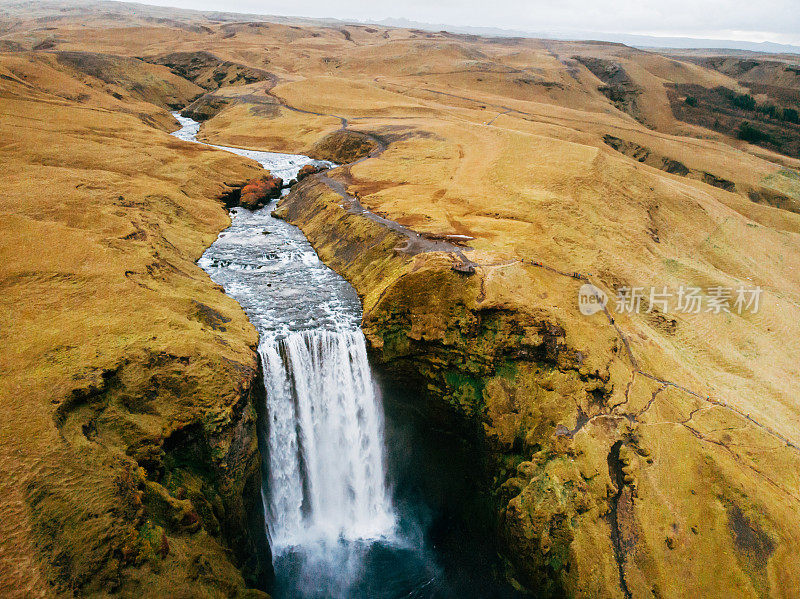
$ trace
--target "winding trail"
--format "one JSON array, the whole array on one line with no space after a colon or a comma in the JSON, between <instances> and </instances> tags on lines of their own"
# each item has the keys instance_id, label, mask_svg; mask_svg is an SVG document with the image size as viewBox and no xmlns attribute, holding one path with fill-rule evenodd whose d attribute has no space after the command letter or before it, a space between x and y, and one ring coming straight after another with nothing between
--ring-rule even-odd
<instances>
[{"instance_id":1,"label":"winding trail","mask_svg":"<svg viewBox=\"0 0 800 599\"><path fill-rule=\"evenodd\" d=\"M800 447L795 443L770 427L759 422L749 414L729 404L727 400L714 398L709 395L704 395L676 382L662 378L641 369L629 343L628 338L618 325L606 306L604 306L603 311L610 325L614 328L623 344L632 367L633 377L637 374L661 384L661 389L670 387L690 395L713 406L729 410L774 437L778 439L796 451L800 452ZM529 264L535 267L542 268L562 276L584 281L599 289L586 274L565 272L537 261L522 259L518 261L523 264Z\"/></svg>"},{"instance_id":2,"label":"winding trail","mask_svg":"<svg viewBox=\"0 0 800 599\"><path fill-rule=\"evenodd\" d=\"M410 255L432 252L442 252L452 254L458 258L458 263L454 265L454 270L468 274L474 273L479 265L467 258L464 252L465 248L453 242L457 240L464 241L460 236L438 236L417 232L396 222L378 215L363 207L358 197L349 195L347 191L347 184L353 182L352 167L366 160L380 156L388 148L388 144L378 136L348 128L350 121L355 120L339 115L312 111L292 106L286 100L270 91L274 85L265 92L278 101L281 106L298 113L337 118L341 124L339 131L346 131L363 137L371 141L375 147L369 154L349 163L338 166L333 169L339 172L345 180L344 182L331 178L326 172L310 176L324 184L343 199L343 206L349 213L363 216L405 237L406 245L397 250Z\"/></svg>"},{"instance_id":3,"label":"winding trail","mask_svg":"<svg viewBox=\"0 0 800 599\"><path fill-rule=\"evenodd\" d=\"M286 100L272 92L273 84L270 88L265 89L265 93L276 100L280 106L297 113L323 117L328 117L338 119L340 122L340 130L346 130L348 126L348 118L337 115L326 113L322 113L303 109L290 105Z\"/></svg>"},{"instance_id":4,"label":"winding trail","mask_svg":"<svg viewBox=\"0 0 800 599\"><path fill-rule=\"evenodd\" d=\"M436 239L415 231L396 222L378 215L364 208L356 197L347 194L345 184L320 173L316 178L339 195L345 203L343 207L348 213L362 216L387 228L405 237L407 244L397 250L410 255L416 255L421 253L438 252L453 253L461 262L454 267L458 272L473 273L479 265L466 257L462 248L444 239Z\"/></svg>"},{"instance_id":5,"label":"winding trail","mask_svg":"<svg viewBox=\"0 0 800 599\"><path fill-rule=\"evenodd\" d=\"M796 452L800 454L800 447L794 442L770 427L759 422L749 414L729 404L726 400L713 398L709 395L704 395L676 382L661 378L640 368L626 336L614 319L607 307L602 308L609 323L613 327L624 346L632 368L632 375L625 392L625 401L589 418L579 416L575 429L565 432L571 438L586 425L596 420L605 419L617 420L624 419L636 424L650 424L640 422L639 418L649 410L663 391L669 388L685 393L707 404L704 408L697 408L691 412L689 417L682 421L671 421L667 423L681 425L700 441L713 444L727 451L736 462L759 476L771 486L799 503L800 495L777 482L747 459L720 440L710 438L695 427L690 424L695 414L703 409L716 407L730 411L770 436L777 439ZM628 395L638 374L660 384L645 407L634 413L618 410L628 402ZM520 263L542 268L561 276L584 281L598 288L586 274L565 272L537 261L520 259Z\"/></svg>"}]
</instances>

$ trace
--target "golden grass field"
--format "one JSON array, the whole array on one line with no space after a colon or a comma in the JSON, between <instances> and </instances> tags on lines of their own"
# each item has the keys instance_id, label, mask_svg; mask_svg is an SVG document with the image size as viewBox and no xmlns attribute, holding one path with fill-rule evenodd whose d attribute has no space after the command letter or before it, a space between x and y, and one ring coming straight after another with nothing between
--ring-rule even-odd
<instances>
[{"instance_id":1,"label":"golden grass field","mask_svg":"<svg viewBox=\"0 0 800 599\"><path fill-rule=\"evenodd\" d=\"M201 129L200 138L215 144L318 155L320 140L344 127L381 143L384 150L331 175L368 209L423 234L470 236L468 256L479 269L454 295L472 309L497 309L560 325L564 344L586 356L586 366L574 371L522 372L508 384L493 378L483 391L485 432L503 449L531 431L549 440L557 423L574 429L580 409L590 420L570 439L569 460L540 460L537 477L516 476L521 486L507 508L529 533L528 545L512 535L521 557L543 549L540 519L570 513L575 527L566 552L573 569L557 575L570 595L589 597L794 597L800 585L800 176L799 160L675 118L667 93L671 85L722 86L744 93L744 83L692 61L614 44L475 37L368 26L259 22L155 9L159 24L121 5L113 20L97 9L52 17L46 4L36 11L8 10L1 18L0 86L4 189L0 270L3 312L0 441L0 591L25 596L100 590L106 579L83 563L66 574L53 565L58 555L71 555L103 527L82 530L62 541L72 549L47 547L40 516L32 513L32 489L42 486L68 503L48 506L55 513L108 512L115 499L103 493L134 440L161 435L194 409L201 419L234 401L236 364L254 368L254 332L234 303L193 263L228 221L217 200L226 186L238 185L258 171L244 159L176 141L164 132L176 127L166 108L186 105L206 91L155 61L166 54L208 52L221 61L270 73L269 79L223 86L197 102L225 99ZM156 353L190 357L180 374L196 381L190 398L160 395L146 413L106 409L97 426L102 444L85 438L79 418L56 427L53 415L71 393L122 364L142 364ZM617 287L762 287L759 313L643 314L583 317L576 306L580 281L529 263L585 274L613 298ZM422 254L390 268L368 271L357 261L340 267L365 299L365 321L382 310L385 289L403 289L400 278L450 263L441 256ZM318 182L303 186L318 195L319 220L309 213L297 220L325 259L337 267L336 240L322 230L338 218L340 199ZM605 463L613 443L635 437L618 455L627 469L622 564L610 541L608 498L617 490ZM588 488L590 510L544 507L543 487L575 479ZM616 103L601 91L607 83L586 66L596 59L624 70L628 94ZM197 540L176 534L172 555L179 580ZM111 82L88 73L85 62L58 58L75 52L111 55L99 68ZM198 320L195 301L231 318L222 332ZM759 81L800 93L800 80L776 77L774 66L760 70ZM158 574L130 574L137 564L115 573L124 592L136 592L131 580L162 580ZM602 379L604 402L593 404L585 382L593 375ZM432 320L417 323L420 339L438 330ZM617 151L603 137L622 139L629 151ZM781 56L769 60L797 67L799 57ZM684 167L664 171L665 160Z\"/></svg>"}]
</instances>

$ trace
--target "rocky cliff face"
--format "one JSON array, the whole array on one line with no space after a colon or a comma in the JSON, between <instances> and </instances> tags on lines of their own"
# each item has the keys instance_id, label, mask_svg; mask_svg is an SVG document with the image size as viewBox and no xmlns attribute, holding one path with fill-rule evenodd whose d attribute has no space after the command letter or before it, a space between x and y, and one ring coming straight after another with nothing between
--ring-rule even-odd
<instances>
[{"instance_id":1,"label":"rocky cliff face","mask_svg":"<svg viewBox=\"0 0 800 599\"><path fill-rule=\"evenodd\" d=\"M360 293L364 304L363 327L376 356L395 376L412 384L429 398L432 414L444 403L489 444L495 480L491 493L497 510L498 533L517 582L543 596L607 597L673 596L688 584L668 564L681 563L692 571L692 587L712 594L721 587L753 597L769 588L768 576L792 577L788 563L771 560L779 543L793 543L791 534L781 534L777 525L785 508L767 503L772 494L755 480L743 491L737 460L718 447L713 424L693 420L705 409L700 399L687 409L680 390L641 371L612 324L595 321L588 332L558 287L581 285L573 273L548 272L540 263L503 265L504 271L479 265L473 275L458 273L459 249L429 252L403 228L395 229L355 207L355 201L339 194L314 176L297 185L282 202L277 214L301 227L326 263L348 278ZM691 565L703 547L729 547L729 554L710 553L712 559L730 569L723 576L712 576L707 565ZM514 294L523 280L543 276L538 293ZM767 435L752 429L750 433L767 442ZM788 447L780 459L791 459Z\"/></svg>"},{"instance_id":2,"label":"rocky cliff face","mask_svg":"<svg viewBox=\"0 0 800 599\"><path fill-rule=\"evenodd\" d=\"M556 423L568 422L579 428L582 415L590 411L587 402L602 403L608 393L609 369L597 369L566 342L566 333L557 318L487 296L485 271L470 276L453 269L459 263L452 252L416 253L402 249L409 244L404 235L342 208L340 198L321 183L311 180L297 186L276 213L301 227L325 261L351 281L365 300L363 328L377 357L395 376L408 381L436 403L444 402L477 435L485 436L492 450L496 487L490 492L495 497L500 531L518 578L525 586L555 595L563 592L577 517L593 509L595 517L610 511L607 489L612 487L608 472L598 472L588 480L572 462L576 452L569 432L556 431ZM610 537L606 534L608 571L614 573ZM614 587L616 574L607 582Z\"/></svg>"},{"instance_id":3,"label":"rocky cliff face","mask_svg":"<svg viewBox=\"0 0 800 599\"><path fill-rule=\"evenodd\" d=\"M178 140L145 123L158 122L166 129L178 128L166 110L116 97L116 89L94 79L85 96L70 95L84 77L45 56L3 56L3 87L2 160L8 179L0 205L3 216L1 276L4 351L0 367L0 592L3 597L82 596L117 593L121 596L258 596L269 575L269 552L265 546L256 414L264 394L255 346L256 334L239 307L195 263L229 221L220 197L262 172L255 163ZM161 71L118 62L146 82ZM64 94L59 102L41 101L56 92Z\"/></svg>"},{"instance_id":4,"label":"rocky cliff face","mask_svg":"<svg viewBox=\"0 0 800 599\"><path fill-rule=\"evenodd\" d=\"M55 407L54 422L62 439L56 450L64 462L64 468L36 476L28 483L26 500L30 510L34 544L44 565L48 584L57 591L134 593L149 587L225 596L240 592L246 586L263 588L269 576L269 551L263 534L264 526L260 492L261 481L255 407L265 399L259 364L254 358L247 363L215 362L213 378L204 377L192 363L200 358L193 354L175 355L163 351L127 355L113 368L90 373ZM218 399L204 398L203 384L228 392ZM135 424L142 419L150 420L150 434ZM214 386L215 377L229 382ZM206 317L212 309L201 305ZM87 475L95 482L85 486Z\"/></svg>"}]
</instances>

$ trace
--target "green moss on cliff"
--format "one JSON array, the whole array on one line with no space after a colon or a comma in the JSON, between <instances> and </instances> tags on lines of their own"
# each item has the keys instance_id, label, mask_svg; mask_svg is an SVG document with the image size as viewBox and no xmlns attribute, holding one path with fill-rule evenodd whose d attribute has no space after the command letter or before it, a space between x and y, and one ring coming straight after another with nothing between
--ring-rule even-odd
<instances>
[{"instance_id":1,"label":"green moss on cliff","mask_svg":"<svg viewBox=\"0 0 800 599\"><path fill-rule=\"evenodd\" d=\"M486 491L494 498L503 536L518 579L527 586L555 596L564 588L565 573L570 566L578 518L593 503L580 470L563 454L564 437L556 435L559 425L574 427L592 402L609 395L608 374L586 367L583 355L567 345L565 330L552 313L549 317L501 304L483 303L478 299L484 294L482 275L469 277L452 270L452 257L444 253L404 254L402 237L359 214L349 213L337 195L317 181L304 181L284 200L278 213L303 229L323 259L355 285L364 302L363 327L376 357L396 377L425 391L429 401L447 406L467 424L464 430L490 443L496 489ZM606 491L599 478L592 492L603 499Z\"/></svg>"}]
</instances>

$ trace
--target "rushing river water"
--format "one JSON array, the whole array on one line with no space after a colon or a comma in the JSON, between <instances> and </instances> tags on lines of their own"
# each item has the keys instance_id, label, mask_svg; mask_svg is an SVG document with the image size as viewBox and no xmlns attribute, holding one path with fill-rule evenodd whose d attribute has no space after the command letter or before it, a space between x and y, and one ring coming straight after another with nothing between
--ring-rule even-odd
<instances>
[{"instance_id":1,"label":"rushing river water","mask_svg":"<svg viewBox=\"0 0 800 599\"><path fill-rule=\"evenodd\" d=\"M354 288L322 263L299 229L271 215L274 203L260 210L232 209L232 224L203 255L198 264L241 305L259 333L267 401L261 444L265 462L264 507L275 572L275 598L315 597L379 598L465 596L448 586L433 551L428 549L416 509L396 509L387 479L387 463L381 395L368 361L364 336L360 330L361 306ZM315 162L308 157L221 147L226 150L257 160L274 174L290 181L303 165ZM195 142L199 123L175 114L182 127L174 136Z\"/></svg>"}]
</instances>

